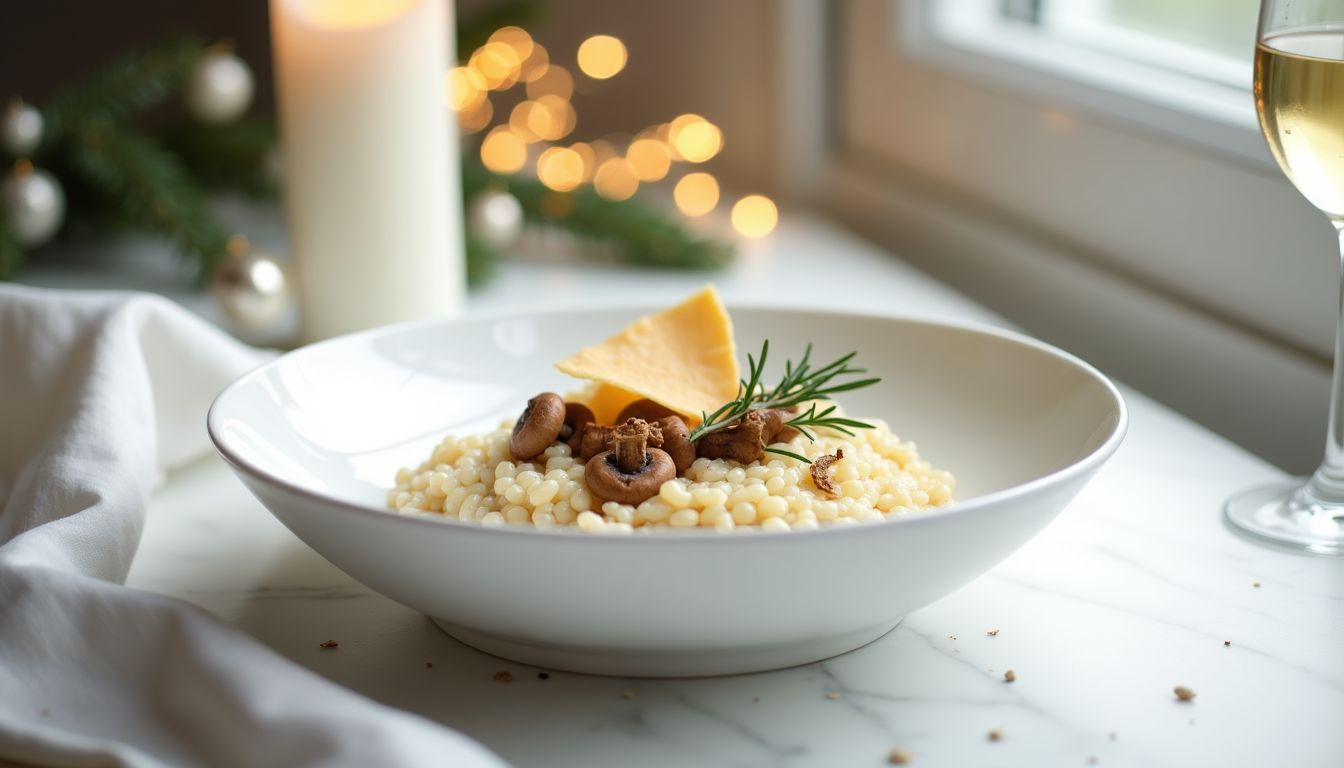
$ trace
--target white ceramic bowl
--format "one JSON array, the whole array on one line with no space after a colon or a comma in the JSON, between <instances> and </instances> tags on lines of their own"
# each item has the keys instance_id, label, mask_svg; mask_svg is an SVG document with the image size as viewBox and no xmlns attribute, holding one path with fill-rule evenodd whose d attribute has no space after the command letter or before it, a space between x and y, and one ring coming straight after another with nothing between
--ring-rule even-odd
<instances>
[{"instance_id":1,"label":"white ceramic bowl","mask_svg":"<svg viewBox=\"0 0 1344 768\"><path fill-rule=\"evenodd\" d=\"M481 527L435 516L404 516L384 508L385 493L399 467L420 463L444 434L486 431L520 412L527 398L542 390L568 391L577 384L553 369L551 362L608 336L651 307L512 314L396 326L350 335L299 349L249 373L223 391L210 410L207 426L218 450L258 499L296 535L352 577L393 599L429 615L455 638L490 653L549 668L620 675L671 676L741 673L806 663L857 648L887 633L908 613L965 585L1025 543L1056 515L1119 445L1128 419L1122 397L1105 377L1073 356L1015 333L889 317L744 307L731 309L741 350L755 350L768 336L775 364L814 341L818 361L857 349L861 363L884 379L880 386L845 394L841 402L852 416L885 418L895 432L918 443L922 455L958 478L955 505L925 516L804 532L721 534L699 531L620 536Z\"/></svg>"}]
</instances>

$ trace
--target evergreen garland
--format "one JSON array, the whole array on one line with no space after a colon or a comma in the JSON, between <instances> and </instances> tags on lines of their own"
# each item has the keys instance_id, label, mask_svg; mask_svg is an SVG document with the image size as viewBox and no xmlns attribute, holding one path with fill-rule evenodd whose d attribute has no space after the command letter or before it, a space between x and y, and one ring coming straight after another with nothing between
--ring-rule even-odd
<instances>
[{"instance_id":1,"label":"evergreen garland","mask_svg":"<svg viewBox=\"0 0 1344 768\"><path fill-rule=\"evenodd\" d=\"M0 279L4 279L18 272L24 262L24 252L13 232L6 217L0 214Z\"/></svg>"},{"instance_id":2,"label":"evergreen garland","mask_svg":"<svg viewBox=\"0 0 1344 768\"><path fill-rule=\"evenodd\" d=\"M135 227L168 235L204 280L225 255L229 233L207 203L208 192L228 190L256 197L273 197L277 190L271 165L277 136L273 121L249 116L223 125L202 125L179 115L152 114L178 96L197 61L210 49L197 37L176 37L154 48L126 53L86 79L63 88L43 110L43 139L32 159L36 166L51 169L66 189L68 218L120 227ZM462 158L463 201L469 201L490 186L506 189L520 201L527 223L555 226L580 237L613 244L627 264L652 267L702 269L722 267L732 258L732 246L722 241L696 237L674 216L636 200L610 201L587 188L568 193L552 192L534 178L494 175L481 164L478 153L467 149ZM495 29L535 17L540 9L535 0L516 0L495 6L458 26L458 52L465 56L485 42ZM487 278L502 254L485 239L466 232L467 281L474 285ZM0 215L0 280L12 278L24 263L24 252L5 216Z\"/></svg>"},{"instance_id":3,"label":"evergreen garland","mask_svg":"<svg viewBox=\"0 0 1344 768\"><path fill-rule=\"evenodd\" d=\"M695 269L717 269L726 266L733 257L732 245L721 240L697 237L678 221L661 210L634 199L615 201L603 198L588 186L569 192L555 192L535 179L521 176L503 176L492 173L481 164L477 154L463 154L463 197L469 200L489 188L507 191L520 202L525 221L557 227L581 238L615 245L625 263L643 267ZM492 256L483 254L481 260L489 262ZM490 248L482 242L477 247Z\"/></svg>"},{"instance_id":4,"label":"evergreen garland","mask_svg":"<svg viewBox=\"0 0 1344 768\"><path fill-rule=\"evenodd\" d=\"M179 159L147 135L112 119L93 118L80 125L77 139L70 147L70 164L86 184L102 196L124 223L170 235L182 253L196 257L201 276L210 274L225 254L229 234L208 206L203 189Z\"/></svg>"}]
</instances>

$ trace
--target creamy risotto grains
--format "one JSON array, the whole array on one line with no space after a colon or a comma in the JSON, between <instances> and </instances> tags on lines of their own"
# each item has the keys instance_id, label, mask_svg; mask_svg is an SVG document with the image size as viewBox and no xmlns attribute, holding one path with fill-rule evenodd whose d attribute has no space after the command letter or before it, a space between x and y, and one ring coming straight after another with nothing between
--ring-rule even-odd
<instances>
[{"instance_id":1,"label":"creamy risotto grains","mask_svg":"<svg viewBox=\"0 0 1344 768\"><path fill-rule=\"evenodd\" d=\"M404 513L436 513L487 526L531 526L543 529L567 527L589 533L626 534L670 528L710 528L718 532L806 530L917 514L949 503L955 483L953 476L921 459L914 444L893 435L885 423L874 419L874 429L858 431L854 437L822 429L813 443L801 437L772 446L814 459L843 450L843 458L830 466L834 495L817 489L807 463L768 452L763 460L744 465L730 460L697 458L682 476L664 482L656 495L637 505L622 504L595 497L584 481L585 464L565 443L555 443L531 461L518 461L509 453L511 422L488 434L445 438L419 467L400 469L386 503Z\"/></svg>"}]
</instances>

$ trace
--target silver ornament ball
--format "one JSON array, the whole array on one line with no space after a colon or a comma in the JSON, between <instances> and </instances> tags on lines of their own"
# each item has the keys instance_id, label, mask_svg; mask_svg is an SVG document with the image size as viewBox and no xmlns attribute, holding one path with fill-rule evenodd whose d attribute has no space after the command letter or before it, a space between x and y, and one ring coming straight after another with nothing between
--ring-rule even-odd
<instances>
[{"instance_id":1,"label":"silver ornament ball","mask_svg":"<svg viewBox=\"0 0 1344 768\"><path fill-rule=\"evenodd\" d=\"M0 122L0 143L12 157L26 157L36 150L41 141L44 124L43 117L38 110L18 99L13 99L9 103Z\"/></svg>"},{"instance_id":2,"label":"silver ornament ball","mask_svg":"<svg viewBox=\"0 0 1344 768\"><path fill-rule=\"evenodd\" d=\"M523 223L523 212L521 204L515 197L507 192L496 190L488 190L477 195L468 208L466 217L468 226L474 235L497 247L503 248L514 244L522 233Z\"/></svg>"},{"instance_id":3,"label":"silver ornament ball","mask_svg":"<svg viewBox=\"0 0 1344 768\"><path fill-rule=\"evenodd\" d=\"M290 308L291 296L285 271L276 258L262 251L251 250L242 238L230 240L229 256L217 269L212 280L212 294L236 331L253 332L267 330Z\"/></svg>"},{"instance_id":4,"label":"silver ornament ball","mask_svg":"<svg viewBox=\"0 0 1344 768\"><path fill-rule=\"evenodd\" d=\"M189 113L199 121L211 124L219 124L231 122L245 113L251 104L254 93L254 82L252 73L244 61L227 49L212 49L204 54L196 64L189 76L185 91L185 104Z\"/></svg>"},{"instance_id":5,"label":"silver ornament ball","mask_svg":"<svg viewBox=\"0 0 1344 768\"><path fill-rule=\"evenodd\" d=\"M37 247L49 241L59 229L64 219L65 211L65 201L63 189L57 179L46 171L34 168L26 161L20 161L13 172L0 183L0 205L18 242L25 247Z\"/></svg>"}]
</instances>

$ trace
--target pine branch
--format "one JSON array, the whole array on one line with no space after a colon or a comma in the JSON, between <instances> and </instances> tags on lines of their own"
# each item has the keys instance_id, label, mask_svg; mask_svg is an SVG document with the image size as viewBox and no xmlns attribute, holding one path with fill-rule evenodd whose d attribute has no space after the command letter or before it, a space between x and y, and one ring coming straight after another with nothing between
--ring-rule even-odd
<instances>
[{"instance_id":1,"label":"pine branch","mask_svg":"<svg viewBox=\"0 0 1344 768\"><path fill-rule=\"evenodd\" d=\"M253 117L246 117L224 125L204 125L193 121L183 120L164 131L161 136L164 147L178 157L200 184L210 189L233 190L258 198L274 198L278 192L276 180L267 167L276 139L276 129L273 120Z\"/></svg>"},{"instance_id":2,"label":"pine branch","mask_svg":"<svg viewBox=\"0 0 1344 768\"><path fill-rule=\"evenodd\" d=\"M9 280L18 272L24 261L24 253L5 215L0 215L0 280Z\"/></svg>"},{"instance_id":3,"label":"pine branch","mask_svg":"<svg viewBox=\"0 0 1344 768\"><path fill-rule=\"evenodd\" d=\"M477 286L487 281L495 271L501 256L497 248L483 238L473 235L469 231L465 237L466 278L468 286Z\"/></svg>"},{"instance_id":4,"label":"pine branch","mask_svg":"<svg viewBox=\"0 0 1344 768\"><path fill-rule=\"evenodd\" d=\"M148 137L133 129L107 120L86 121L71 148L72 167L94 189L102 193L111 207L119 209L126 218L140 225L172 236L183 253L196 257L202 279L210 274L225 252L227 232L207 206L199 187L186 168L173 156Z\"/></svg>"},{"instance_id":5,"label":"pine branch","mask_svg":"<svg viewBox=\"0 0 1344 768\"><path fill-rule=\"evenodd\" d=\"M526 221L558 227L581 237L610 243L618 247L625 263L638 266L677 269L718 269L727 266L733 256L732 244L714 239L697 237L674 217L659 209L637 200L613 201L602 198L589 187L568 193L558 193L548 189L537 180L518 176L497 176L485 169L471 151L463 152L462 164L464 199L468 201L492 184L505 188L520 201Z\"/></svg>"},{"instance_id":6,"label":"pine branch","mask_svg":"<svg viewBox=\"0 0 1344 768\"><path fill-rule=\"evenodd\" d=\"M88 120L124 120L146 109L164 102L179 92L191 70L205 49L201 41L191 36L171 40L150 50L137 50L117 58L82 82L66 87L54 96L44 114L44 147L52 147L74 137Z\"/></svg>"}]
</instances>

